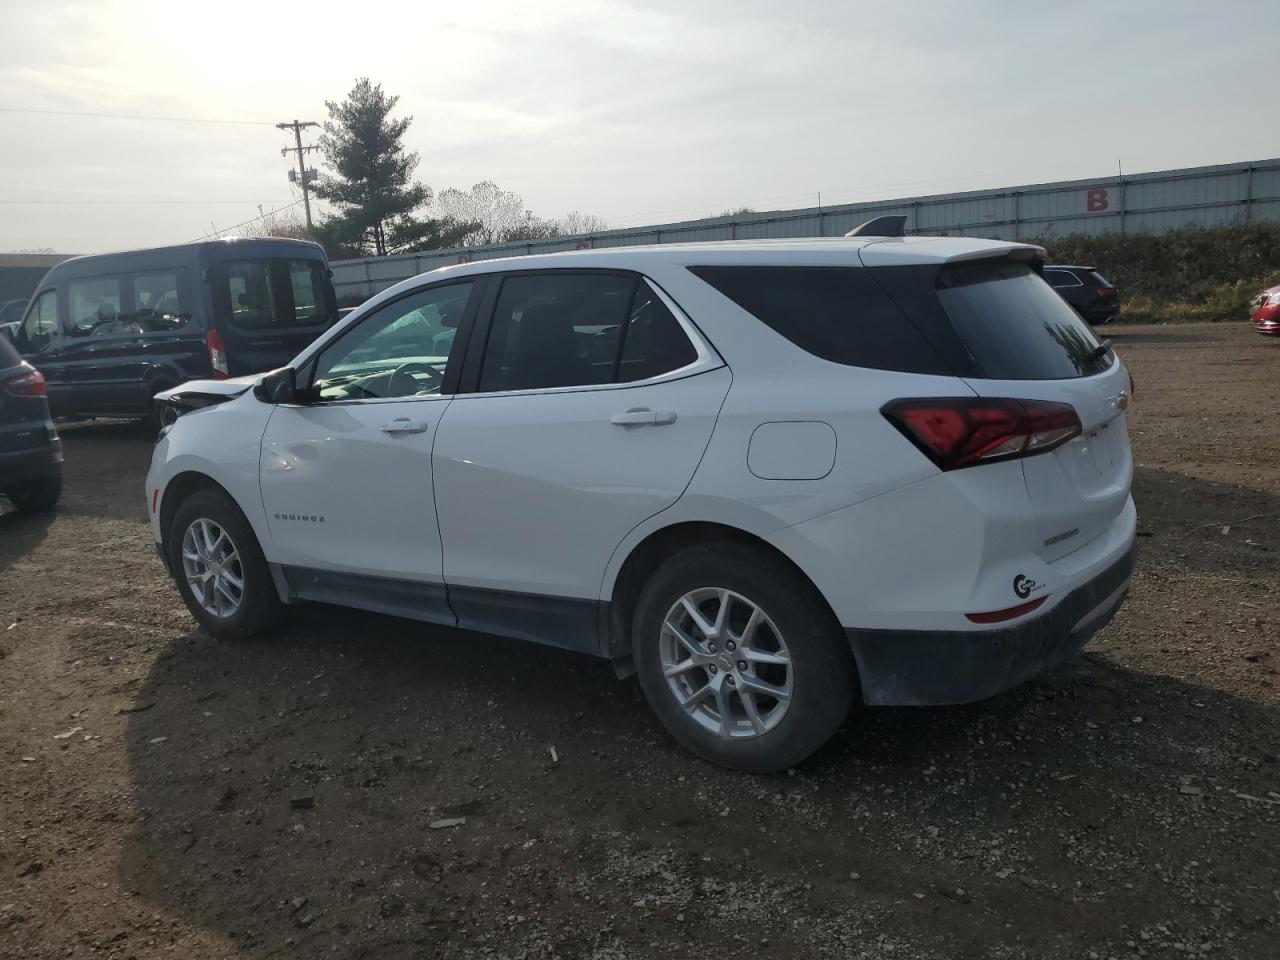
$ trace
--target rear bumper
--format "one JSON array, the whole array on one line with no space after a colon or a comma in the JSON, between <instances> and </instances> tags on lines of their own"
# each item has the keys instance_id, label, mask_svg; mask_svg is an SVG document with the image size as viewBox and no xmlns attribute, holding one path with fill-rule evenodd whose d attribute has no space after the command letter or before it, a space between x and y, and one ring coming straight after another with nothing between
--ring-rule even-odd
<instances>
[{"instance_id":1,"label":"rear bumper","mask_svg":"<svg viewBox=\"0 0 1280 960\"><path fill-rule=\"evenodd\" d=\"M53 478L61 475L63 458L61 440L54 440L50 445L30 450L8 453L0 453L0 490L9 485Z\"/></svg>"},{"instance_id":2,"label":"rear bumper","mask_svg":"<svg viewBox=\"0 0 1280 960\"><path fill-rule=\"evenodd\" d=\"M935 705L965 703L983 699L1018 685L1083 648L1090 638L1113 618L1126 595L1136 556L1136 542L1120 559L1074 590L1043 616L1008 627L986 631L846 630L860 671L865 703L884 705Z\"/></svg>"}]
</instances>

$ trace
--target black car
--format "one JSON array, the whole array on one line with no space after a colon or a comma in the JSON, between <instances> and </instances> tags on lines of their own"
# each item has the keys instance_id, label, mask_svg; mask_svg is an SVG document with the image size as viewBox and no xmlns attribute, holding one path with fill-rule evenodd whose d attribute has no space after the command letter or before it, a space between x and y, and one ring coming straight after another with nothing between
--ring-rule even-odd
<instances>
[{"instance_id":1,"label":"black car","mask_svg":"<svg viewBox=\"0 0 1280 960\"><path fill-rule=\"evenodd\" d=\"M1074 308L1087 323L1094 326L1109 323L1116 319L1120 312L1118 292L1115 286L1108 281L1092 266L1055 265L1043 267L1043 278Z\"/></svg>"},{"instance_id":2,"label":"black car","mask_svg":"<svg viewBox=\"0 0 1280 960\"><path fill-rule=\"evenodd\" d=\"M52 508L60 497L62 486L62 447L50 415L44 378L39 372L22 360L6 335L0 333L0 493L21 510L46 510Z\"/></svg>"},{"instance_id":3,"label":"black car","mask_svg":"<svg viewBox=\"0 0 1280 960\"><path fill-rule=\"evenodd\" d=\"M288 239L252 238L206 242L68 259L52 268L39 284L13 337L14 347L46 377L50 409L55 417L161 417L165 412L152 401L156 394L192 379L219 379L266 371L283 365L339 318L326 255L318 244Z\"/></svg>"}]
</instances>

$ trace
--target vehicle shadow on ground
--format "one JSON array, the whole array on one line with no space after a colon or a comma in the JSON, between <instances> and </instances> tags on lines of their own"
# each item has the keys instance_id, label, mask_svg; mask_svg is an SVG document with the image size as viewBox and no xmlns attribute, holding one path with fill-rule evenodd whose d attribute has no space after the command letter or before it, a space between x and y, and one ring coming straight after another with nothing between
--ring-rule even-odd
<instances>
[{"instance_id":1,"label":"vehicle shadow on ground","mask_svg":"<svg viewBox=\"0 0 1280 960\"><path fill-rule=\"evenodd\" d=\"M253 956L305 944L304 955L416 957L429 948L490 945L509 956L520 943L578 956L603 943L621 943L639 955L669 956L665 938L679 924L682 943L708 943L712 956L732 955L715 906L698 894L710 881L788 899L791 920L765 909L740 920L735 934L806 952L797 924L808 918L814 931L855 909L893 936L924 938L949 956L982 955L1016 924L1020 948L1038 955L1085 931L1096 942L1166 917L1165 904L1120 886L1130 874L1146 890L1152 865L1208 855L1231 864L1225 889L1205 882L1198 891L1265 914L1280 813L1234 794L1265 795L1280 753L1280 710L1087 655L1003 696L968 707L856 711L832 743L791 775L755 777L720 770L688 756L660 730L633 681L617 682L602 662L507 640L316 606L304 611L270 641L225 645L196 632L171 642L142 684L126 732L136 816L120 865L124 886L152 907L225 935ZM982 923L950 914L956 889L983 900ZM950 897L941 907L915 908L918 891ZM1250 829L1224 838L1221 824L1243 818ZM1023 922L1030 902L1040 917L1033 930ZM1006 878L1025 871L1031 892ZM634 909L647 896L667 908ZM602 901L585 909L583 890Z\"/></svg>"},{"instance_id":2,"label":"vehicle shadow on ground","mask_svg":"<svg viewBox=\"0 0 1280 960\"><path fill-rule=\"evenodd\" d=\"M1280 577L1280 496L1250 487L1209 481L1166 470L1138 467L1134 472L1133 495L1138 509L1140 540L1140 564L1165 565L1211 574Z\"/></svg>"},{"instance_id":3,"label":"vehicle shadow on ground","mask_svg":"<svg viewBox=\"0 0 1280 960\"><path fill-rule=\"evenodd\" d=\"M136 421L98 420L60 424L58 429L63 440L65 485L61 509L70 515L122 520L146 520L146 502L142 479L149 464L156 436L145 424Z\"/></svg>"},{"instance_id":4,"label":"vehicle shadow on ground","mask_svg":"<svg viewBox=\"0 0 1280 960\"><path fill-rule=\"evenodd\" d=\"M0 576L16 561L30 553L46 537L48 529L56 517L56 511L22 512L13 509L0 497Z\"/></svg>"}]
</instances>

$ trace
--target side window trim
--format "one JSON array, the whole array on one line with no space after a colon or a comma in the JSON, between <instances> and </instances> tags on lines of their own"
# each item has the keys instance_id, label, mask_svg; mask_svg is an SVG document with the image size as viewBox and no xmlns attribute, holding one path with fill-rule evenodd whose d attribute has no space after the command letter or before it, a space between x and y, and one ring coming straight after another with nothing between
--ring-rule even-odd
<instances>
[{"instance_id":1,"label":"side window trim","mask_svg":"<svg viewBox=\"0 0 1280 960\"><path fill-rule=\"evenodd\" d=\"M342 327L331 336L315 344L315 349L301 361L298 369L309 390L312 386L319 360L328 349L337 345L347 336L368 321L381 315L383 311L411 297L452 285L471 284L472 289L455 334L455 347L450 350L439 394L405 397L375 397L344 399L316 400L313 405L329 407L356 404L396 403L449 399L456 393L463 355L467 353L478 307L486 292L486 276L455 276L441 282L417 287L379 305L353 323Z\"/></svg>"},{"instance_id":2,"label":"side window trim","mask_svg":"<svg viewBox=\"0 0 1280 960\"><path fill-rule=\"evenodd\" d=\"M724 362L713 346L688 315L656 281L637 270L565 267L548 269L514 270L481 274L489 279L489 287L475 319L474 330L470 338L457 394L477 397L531 395L625 389L684 378L723 366ZM509 277L520 276L555 275L562 273L611 275L629 277L637 282L633 303L641 284L647 285L675 318L695 350L696 358L692 363L650 378L635 381L483 392L478 389L483 358L502 282ZM625 340L625 332L618 346L620 356Z\"/></svg>"}]
</instances>

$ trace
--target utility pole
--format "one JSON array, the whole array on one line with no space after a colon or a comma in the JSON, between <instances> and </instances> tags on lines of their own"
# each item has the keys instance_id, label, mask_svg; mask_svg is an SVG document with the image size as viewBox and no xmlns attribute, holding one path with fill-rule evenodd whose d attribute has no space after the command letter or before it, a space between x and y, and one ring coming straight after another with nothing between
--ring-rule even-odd
<instances>
[{"instance_id":1,"label":"utility pole","mask_svg":"<svg viewBox=\"0 0 1280 960\"><path fill-rule=\"evenodd\" d=\"M313 178L314 170L309 172L305 165L305 154L320 149L314 145L303 146L301 138L302 128L317 127L321 124L314 122L301 122L295 119L291 122L277 123L276 127L283 130L292 130L295 135L296 146L292 148L282 148L281 155L285 156L291 152L296 152L298 161L297 182L300 184L303 196L306 224L308 231L312 229L312 219L309 201L309 183ZM292 170L290 180L294 179Z\"/></svg>"}]
</instances>

